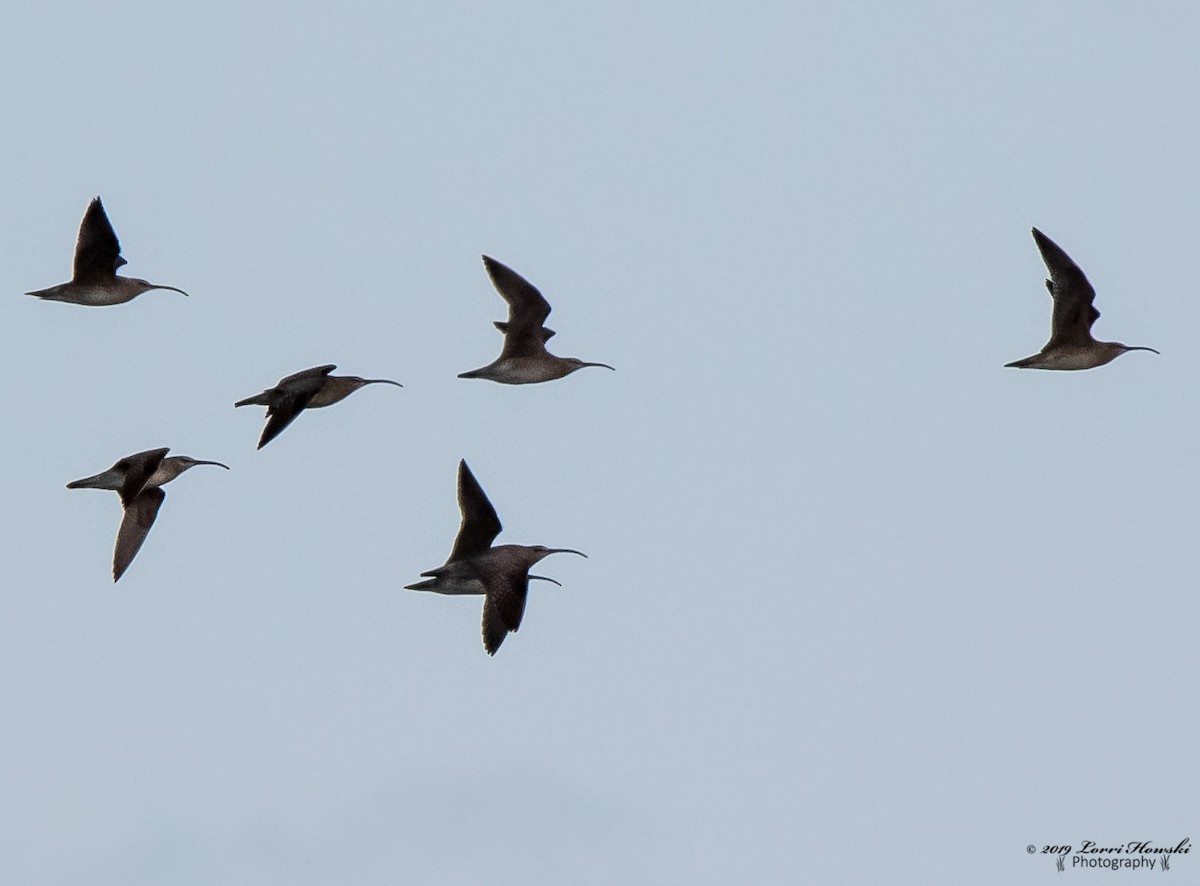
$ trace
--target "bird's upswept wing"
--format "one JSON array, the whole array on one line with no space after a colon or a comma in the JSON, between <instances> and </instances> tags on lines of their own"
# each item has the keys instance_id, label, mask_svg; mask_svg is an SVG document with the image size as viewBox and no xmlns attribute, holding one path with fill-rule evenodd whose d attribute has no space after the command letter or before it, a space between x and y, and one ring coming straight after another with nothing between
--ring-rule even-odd
<instances>
[{"instance_id":1,"label":"bird's upswept wing","mask_svg":"<svg viewBox=\"0 0 1200 886\"><path fill-rule=\"evenodd\" d=\"M112 277L118 268L127 263L120 255L119 241L102 205L100 198L96 197L89 204L80 226L74 258L73 281L77 283L92 283L104 281Z\"/></svg>"},{"instance_id":2,"label":"bird's upswept wing","mask_svg":"<svg viewBox=\"0 0 1200 886\"><path fill-rule=\"evenodd\" d=\"M1061 248L1037 229L1033 227L1032 234L1050 274L1046 284L1054 301L1051 336L1047 346L1074 345L1087 345L1094 341L1091 332L1091 327L1101 314L1093 305L1095 291L1083 272Z\"/></svg>"},{"instance_id":3,"label":"bird's upswept wing","mask_svg":"<svg viewBox=\"0 0 1200 886\"><path fill-rule=\"evenodd\" d=\"M458 497L462 521L447 563L465 559L487 551L502 529L497 513L464 460L460 460L458 480Z\"/></svg>"},{"instance_id":4,"label":"bird's upswept wing","mask_svg":"<svg viewBox=\"0 0 1200 886\"><path fill-rule=\"evenodd\" d=\"M500 359L536 356L545 351L545 342L555 333L543 326L551 311L551 307L539 290L517 273L491 257L484 255L483 260L487 271L496 289L509 305L509 314L507 322L495 324L506 337Z\"/></svg>"}]
</instances>

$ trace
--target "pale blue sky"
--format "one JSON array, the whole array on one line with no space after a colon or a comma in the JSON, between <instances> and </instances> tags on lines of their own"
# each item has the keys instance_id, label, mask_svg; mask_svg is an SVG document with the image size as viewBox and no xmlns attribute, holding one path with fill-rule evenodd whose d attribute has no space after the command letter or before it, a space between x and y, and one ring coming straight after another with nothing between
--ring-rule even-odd
<instances>
[{"instance_id":1,"label":"pale blue sky","mask_svg":"<svg viewBox=\"0 0 1200 886\"><path fill-rule=\"evenodd\" d=\"M1197 572L1198 184L1198 14L1191 4L1046 3L964 4L345 4L48 4L15 12L0 34L0 158L8 172L0 228L7 250L0 346L7 368L3 557L9 574L0 598L0 881L88 886L382 884L1051 882L1058 872L1026 844L1196 839ZM447 555L459 520L453 483L465 457L506 525L500 541L581 548L538 567L565 586L534 583L522 629L491 660L479 643L480 602L401 590ZM483 252L527 275L553 304L554 351L618 367L517 388L454 378L496 357L504 308L481 267ZM1082 374L1002 369L1045 343L1051 314L1032 224L1066 248L1098 289L1097 337L1158 348ZM63 488L126 454L158 446L232 467L196 470L176 481L142 552L116 588L108 575L120 510L116 495ZM67 280L78 221L98 193L121 239L130 275L183 287L103 310L42 302L20 294ZM346 374L398 379L301 418L258 453L263 412L231 405L298 369L332 361Z\"/></svg>"}]
</instances>

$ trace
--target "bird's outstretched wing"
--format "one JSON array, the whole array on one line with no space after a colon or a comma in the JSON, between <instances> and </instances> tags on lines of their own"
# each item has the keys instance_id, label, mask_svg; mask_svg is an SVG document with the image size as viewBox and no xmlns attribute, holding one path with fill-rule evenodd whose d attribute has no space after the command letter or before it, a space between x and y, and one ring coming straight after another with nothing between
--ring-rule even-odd
<instances>
[{"instance_id":1,"label":"bird's outstretched wing","mask_svg":"<svg viewBox=\"0 0 1200 886\"><path fill-rule=\"evenodd\" d=\"M508 633L517 631L522 619L528 591L528 577L526 572L514 573L490 576L485 580L486 592L482 618L482 633L485 649L489 655L494 655Z\"/></svg>"},{"instance_id":2,"label":"bird's outstretched wing","mask_svg":"<svg viewBox=\"0 0 1200 886\"><path fill-rule=\"evenodd\" d=\"M484 255L483 261L494 286L509 305L509 314L507 322L495 324L506 337L500 359L535 356L545 352L545 342L555 333L543 326L552 309L539 290L514 271L491 257Z\"/></svg>"},{"instance_id":3,"label":"bird's outstretched wing","mask_svg":"<svg viewBox=\"0 0 1200 886\"><path fill-rule=\"evenodd\" d=\"M96 197L88 206L80 226L74 258L73 283L92 283L104 281L112 277L118 268L127 263L120 255L119 241L102 205L100 198Z\"/></svg>"},{"instance_id":4,"label":"bird's outstretched wing","mask_svg":"<svg viewBox=\"0 0 1200 886\"><path fill-rule=\"evenodd\" d=\"M1047 346L1070 345L1087 345L1094 341L1091 334L1091 327L1100 314L1093 304L1095 291L1083 272L1069 256L1055 243L1034 227L1032 234L1050 274L1046 284L1054 301L1051 336Z\"/></svg>"},{"instance_id":5,"label":"bird's outstretched wing","mask_svg":"<svg viewBox=\"0 0 1200 886\"><path fill-rule=\"evenodd\" d=\"M458 479L458 498L462 521L447 563L475 556L488 550L502 528L496 512L464 460L460 460Z\"/></svg>"},{"instance_id":6,"label":"bird's outstretched wing","mask_svg":"<svg viewBox=\"0 0 1200 886\"><path fill-rule=\"evenodd\" d=\"M159 486L144 489L131 500L125 504L122 522L118 532L114 551L113 570L114 582L120 579L140 549L150 529L165 498L165 493Z\"/></svg>"},{"instance_id":7,"label":"bird's outstretched wing","mask_svg":"<svg viewBox=\"0 0 1200 886\"><path fill-rule=\"evenodd\" d=\"M274 398L268 407L266 423L257 446L257 450L262 448L284 430L303 410L307 404L312 399L313 393L303 394L282 395Z\"/></svg>"}]
</instances>

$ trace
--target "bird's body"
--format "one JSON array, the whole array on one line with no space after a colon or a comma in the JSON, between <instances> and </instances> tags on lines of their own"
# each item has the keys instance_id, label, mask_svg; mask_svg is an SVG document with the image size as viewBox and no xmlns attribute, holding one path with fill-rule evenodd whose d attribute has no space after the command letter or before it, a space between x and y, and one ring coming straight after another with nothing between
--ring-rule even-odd
<instances>
[{"instance_id":1,"label":"bird's body","mask_svg":"<svg viewBox=\"0 0 1200 886\"><path fill-rule=\"evenodd\" d=\"M102 281L95 283L83 283L68 282L46 289L25 293L49 301L56 301L87 306L109 306L128 302L146 290L120 284L114 285L108 281ZM133 282L131 278L118 278L114 276L114 280Z\"/></svg>"},{"instance_id":2,"label":"bird's body","mask_svg":"<svg viewBox=\"0 0 1200 886\"><path fill-rule=\"evenodd\" d=\"M484 595L482 630L484 646L489 655L493 655L509 632L515 632L520 626L530 579L555 580L528 574L532 566L551 553L566 552L587 556L573 549L554 549L541 546L508 545L492 546L492 542L502 529L495 511L464 460L459 463L458 493L462 522L449 558L442 567L422 573L426 580L406 587L406 589L453 595Z\"/></svg>"},{"instance_id":3,"label":"bird's body","mask_svg":"<svg viewBox=\"0 0 1200 886\"><path fill-rule=\"evenodd\" d=\"M1006 367L1057 370L1082 370L1104 365L1130 350L1144 350L1160 353L1152 348L1129 346L1115 342L1101 342L1092 338L1091 327L1101 314L1094 306L1095 291L1080 268L1060 247L1034 227L1032 234L1051 276L1044 283L1054 300L1051 338L1038 354L1007 364Z\"/></svg>"},{"instance_id":4,"label":"bird's body","mask_svg":"<svg viewBox=\"0 0 1200 886\"><path fill-rule=\"evenodd\" d=\"M398 382L384 379L367 379L351 376L333 376L329 374L337 366L330 364L301 371L280 380L277 385L258 394L234 403L235 407L250 405L267 406L267 420L257 448L261 449L291 423L306 408L321 408L338 402L365 385L379 383L384 383L402 387Z\"/></svg>"},{"instance_id":5,"label":"bird's body","mask_svg":"<svg viewBox=\"0 0 1200 886\"><path fill-rule=\"evenodd\" d=\"M80 226L74 259L72 281L51 287L25 293L47 300L90 306L106 306L124 303L149 290L166 289L188 295L184 291L170 286L153 284L141 279L118 276L115 271L128 262L120 256L119 242L103 208L100 198L96 197L89 205Z\"/></svg>"},{"instance_id":6,"label":"bird's body","mask_svg":"<svg viewBox=\"0 0 1200 886\"><path fill-rule=\"evenodd\" d=\"M198 464L212 464L228 468L228 466L216 462L196 460L186 456L162 457L153 473L145 480L143 488L156 488L166 484L188 469ZM121 492L129 475L129 469L121 467L122 463L138 457L155 453L160 450L152 450L147 453L141 453L123 459L107 471L92 477L82 479L68 484L68 488L93 488ZM161 450L165 454L169 449Z\"/></svg>"},{"instance_id":7,"label":"bird's body","mask_svg":"<svg viewBox=\"0 0 1200 886\"><path fill-rule=\"evenodd\" d=\"M1129 350L1136 350L1142 348L1129 348L1118 343L1095 341L1092 345L1086 346L1061 345L1044 350L1033 356L1007 364L1006 368L1032 368L1052 370L1080 370L1092 368L1107 364Z\"/></svg>"},{"instance_id":8,"label":"bird's body","mask_svg":"<svg viewBox=\"0 0 1200 886\"><path fill-rule=\"evenodd\" d=\"M500 356L487 366L459 374L458 378L480 378L507 384L529 384L559 379L583 367L596 366L612 369L608 364L587 362L574 358L559 357L548 352L544 343L556 333L543 325L551 310L550 305L535 287L514 271L489 256L483 256L485 267L496 289L509 305L508 321L496 321L494 325L503 333L505 340Z\"/></svg>"},{"instance_id":9,"label":"bird's body","mask_svg":"<svg viewBox=\"0 0 1200 886\"><path fill-rule=\"evenodd\" d=\"M127 456L102 473L68 483L68 489L87 488L117 491L121 499L124 513L114 549L113 572L114 582L120 579L141 547L165 498L165 494L160 487L196 465L204 464L229 467L219 462L198 460L185 456L165 457L169 449L163 448Z\"/></svg>"}]
</instances>

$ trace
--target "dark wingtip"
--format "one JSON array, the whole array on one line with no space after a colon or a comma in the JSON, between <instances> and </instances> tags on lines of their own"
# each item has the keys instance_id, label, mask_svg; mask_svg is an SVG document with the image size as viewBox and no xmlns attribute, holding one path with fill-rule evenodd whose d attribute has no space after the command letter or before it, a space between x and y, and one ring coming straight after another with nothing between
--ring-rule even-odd
<instances>
[{"instance_id":1,"label":"dark wingtip","mask_svg":"<svg viewBox=\"0 0 1200 886\"><path fill-rule=\"evenodd\" d=\"M1061 248L1050 238L1034 226L1031 230L1032 234L1039 251L1045 255L1047 250L1053 252L1062 252Z\"/></svg>"}]
</instances>

